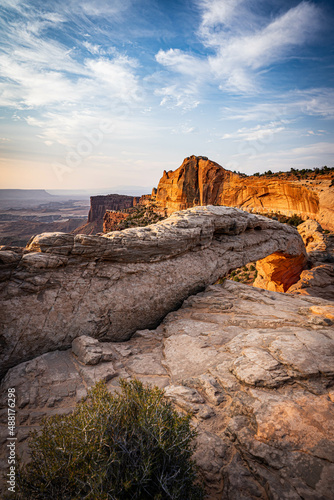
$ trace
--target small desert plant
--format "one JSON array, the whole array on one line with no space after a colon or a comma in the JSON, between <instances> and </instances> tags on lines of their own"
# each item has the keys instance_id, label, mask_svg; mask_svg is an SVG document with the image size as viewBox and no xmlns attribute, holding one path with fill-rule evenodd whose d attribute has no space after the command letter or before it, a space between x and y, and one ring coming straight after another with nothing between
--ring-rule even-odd
<instances>
[{"instance_id":1,"label":"small desert plant","mask_svg":"<svg viewBox=\"0 0 334 500\"><path fill-rule=\"evenodd\" d=\"M250 271L255 271L256 268L255 267L253 264L251 264L250 269Z\"/></svg>"},{"instance_id":2,"label":"small desert plant","mask_svg":"<svg viewBox=\"0 0 334 500\"><path fill-rule=\"evenodd\" d=\"M103 382L99 382L90 390L86 399L78 404L72 414L64 416L54 416L44 421L41 431L32 433L30 442L31 454L31 461L28 465L19 467L18 482L19 492L17 498L28 500L65 500L86 499L92 500L203 499L203 488L197 484L196 467L191 457L194 450L193 440L197 433L190 428L190 416L180 416L164 398L164 392L157 388L144 387L138 379L130 382L120 380L121 393L110 394Z\"/></svg>"}]
</instances>

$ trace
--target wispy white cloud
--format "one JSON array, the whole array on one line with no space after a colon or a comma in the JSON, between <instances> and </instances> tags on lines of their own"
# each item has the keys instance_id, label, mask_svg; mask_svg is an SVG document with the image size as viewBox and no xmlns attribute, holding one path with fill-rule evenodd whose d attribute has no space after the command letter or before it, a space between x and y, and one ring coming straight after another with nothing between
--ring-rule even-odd
<instances>
[{"instance_id":1,"label":"wispy white cloud","mask_svg":"<svg viewBox=\"0 0 334 500\"><path fill-rule=\"evenodd\" d=\"M118 98L125 102L132 103L141 99L141 92L137 77L133 71L139 66L136 60L123 56L118 56L111 60L106 58L92 59L86 61L85 65L91 72L91 74L97 84L103 84L110 96Z\"/></svg>"},{"instance_id":2,"label":"wispy white cloud","mask_svg":"<svg viewBox=\"0 0 334 500\"><path fill-rule=\"evenodd\" d=\"M203 0L198 2L199 7L202 11L202 22L201 29L207 28L208 29L222 24L223 25L228 26L231 20L235 18L236 9L240 7L244 0Z\"/></svg>"},{"instance_id":3,"label":"wispy white cloud","mask_svg":"<svg viewBox=\"0 0 334 500\"><path fill-rule=\"evenodd\" d=\"M269 138L275 134L279 133L285 130L285 128L281 122L272 122L264 126L260 125L248 129L246 128L240 128L237 132L233 133L228 133L223 135L222 139L240 139L248 141L255 141Z\"/></svg>"},{"instance_id":4,"label":"wispy white cloud","mask_svg":"<svg viewBox=\"0 0 334 500\"><path fill-rule=\"evenodd\" d=\"M10 23L6 23L4 19L0 19L4 42L0 54L0 70L2 77L0 84L0 105L21 110L21 115L28 125L41 129L38 135L47 145L57 143L68 145L87 129L94 127L103 116L118 116L120 107L138 106L142 99L142 89L137 74L138 62L134 59L118 53L112 46L105 51L100 45L81 40L71 47L49 36L49 28L56 29L59 24L68 22L68 7L61 12L35 12L32 6L28 9L22 2L20 14ZM124 10L129 2L115 2L107 8L108 13ZM103 2L95 1L90 4L95 11L106 10ZM86 3L78 3L75 8L88 9ZM86 58L82 58L82 46L91 53L84 52ZM27 109L39 113L22 114Z\"/></svg>"},{"instance_id":5,"label":"wispy white cloud","mask_svg":"<svg viewBox=\"0 0 334 500\"><path fill-rule=\"evenodd\" d=\"M272 94L269 102L259 102L255 104L248 105L246 104L236 107L229 106L222 109L223 116L232 120L267 122L268 118L275 121L278 120L282 121L289 116L302 116L302 115L319 117L327 119L334 119L334 89L328 88L313 88L305 90L295 90L277 95Z\"/></svg>"},{"instance_id":6,"label":"wispy white cloud","mask_svg":"<svg viewBox=\"0 0 334 500\"><path fill-rule=\"evenodd\" d=\"M92 54L95 55L106 55L106 51L100 46L102 45L94 44L89 43L91 42L85 41L84 41L82 45Z\"/></svg>"},{"instance_id":7,"label":"wispy white cloud","mask_svg":"<svg viewBox=\"0 0 334 500\"><path fill-rule=\"evenodd\" d=\"M198 96L198 89L196 83L193 84L189 84L185 86L178 84L171 85L160 89L155 89L155 95L162 97L160 104L162 106L166 106L170 108L179 108L186 111L196 108L200 103Z\"/></svg>"},{"instance_id":8,"label":"wispy white cloud","mask_svg":"<svg viewBox=\"0 0 334 500\"><path fill-rule=\"evenodd\" d=\"M155 57L159 63L180 74L187 75L205 74L207 82L214 79L221 89L244 93L253 93L258 91L260 86L258 79L259 72L278 62L284 61L288 57L295 56L294 49L307 43L321 27L320 10L313 4L306 2L302 2L285 13L265 24L263 19L260 15L256 16L254 7L251 10L249 3L244 0L203 0L199 2L202 12L202 20L199 32L204 45L213 49L215 54L209 56L205 59L190 55L177 49L172 49L165 51L160 50Z\"/></svg>"},{"instance_id":9,"label":"wispy white cloud","mask_svg":"<svg viewBox=\"0 0 334 500\"><path fill-rule=\"evenodd\" d=\"M312 158L317 159L321 155L329 155L333 160L334 152L334 146L332 143L324 142L319 142L306 146L294 148L289 151L284 151L280 154L283 156L290 153L299 157Z\"/></svg>"},{"instance_id":10,"label":"wispy white cloud","mask_svg":"<svg viewBox=\"0 0 334 500\"><path fill-rule=\"evenodd\" d=\"M199 59L199 58L186 53L178 49L170 49L166 51L161 50L157 53L155 57L158 63L162 64L164 66L172 69L172 70L182 74L188 75L196 78L200 74L204 72L209 70L209 65L207 61Z\"/></svg>"}]
</instances>

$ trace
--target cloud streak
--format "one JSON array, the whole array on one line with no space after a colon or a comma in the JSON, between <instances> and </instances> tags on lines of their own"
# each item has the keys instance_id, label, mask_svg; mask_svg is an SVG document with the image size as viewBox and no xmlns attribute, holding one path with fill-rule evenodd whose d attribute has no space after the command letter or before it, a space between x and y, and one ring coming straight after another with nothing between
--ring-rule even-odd
<instances>
[{"instance_id":1,"label":"cloud streak","mask_svg":"<svg viewBox=\"0 0 334 500\"><path fill-rule=\"evenodd\" d=\"M183 75L205 74L208 80L214 79L222 90L240 93L255 93L259 91L260 85L258 79L260 71L269 68L273 65L284 60L289 57L297 57L294 48L303 46L312 40L321 27L321 18L320 11L314 4L302 2L263 26L264 19L248 9L248 3L243 0L204 0L199 3L202 13L202 19L199 34L204 45L213 49L215 54L209 56L205 59L190 55L177 49L160 50L156 56L157 61L164 66ZM245 19L245 28L241 28Z\"/></svg>"}]
</instances>

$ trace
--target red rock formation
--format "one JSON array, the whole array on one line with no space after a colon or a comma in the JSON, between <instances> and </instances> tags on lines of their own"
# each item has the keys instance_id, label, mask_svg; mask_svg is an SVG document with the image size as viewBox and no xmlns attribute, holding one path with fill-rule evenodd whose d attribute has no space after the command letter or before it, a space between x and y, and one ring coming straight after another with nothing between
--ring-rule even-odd
<instances>
[{"instance_id":1,"label":"red rock formation","mask_svg":"<svg viewBox=\"0 0 334 500\"><path fill-rule=\"evenodd\" d=\"M282 253L275 253L255 263L258 274L253 286L260 288L278 292L285 292L294 284L298 281L302 272L305 267L306 263L305 255L294 256L286 255Z\"/></svg>"},{"instance_id":2,"label":"red rock formation","mask_svg":"<svg viewBox=\"0 0 334 500\"><path fill-rule=\"evenodd\" d=\"M284 214L289 215L297 214L303 218L309 218L318 219L325 229L334 229L334 188L330 186L330 178L324 181L315 181L309 180L310 185L292 178L291 180L274 177L248 177L226 170L216 163L204 157L191 156L185 159L181 166L175 171L164 172L157 189L156 201L162 207L166 207L169 214L175 211L198 205L222 205L238 207L251 211L253 209L264 212L279 211ZM323 184L320 189L319 182Z\"/></svg>"},{"instance_id":3,"label":"red rock formation","mask_svg":"<svg viewBox=\"0 0 334 500\"><path fill-rule=\"evenodd\" d=\"M119 223L125 219L130 215L127 213L112 211L107 210L105 213L103 220L103 232L105 233L117 230L120 230L119 225Z\"/></svg>"}]
</instances>

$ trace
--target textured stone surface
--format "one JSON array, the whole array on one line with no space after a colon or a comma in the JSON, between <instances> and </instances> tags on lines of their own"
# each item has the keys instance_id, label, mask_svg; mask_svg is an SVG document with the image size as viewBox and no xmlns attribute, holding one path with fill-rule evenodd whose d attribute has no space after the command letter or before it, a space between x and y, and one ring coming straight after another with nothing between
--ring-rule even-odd
<instances>
[{"instance_id":1,"label":"textured stone surface","mask_svg":"<svg viewBox=\"0 0 334 500\"><path fill-rule=\"evenodd\" d=\"M112 350L108 344L104 344L93 338L88 336L81 336L73 340L72 345L72 350L73 354L77 357L79 361L86 365L95 365L100 362L112 360Z\"/></svg>"},{"instance_id":2,"label":"textured stone surface","mask_svg":"<svg viewBox=\"0 0 334 500\"><path fill-rule=\"evenodd\" d=\"M15 387L17 395L18 451L27 459L27 434L30 429L38 428L43 416L71 411L78 400L85 395L88 387L101 378L105 380L110 391L117 390L119 378L137 377L144 382L164 387L166 394L180 411L189 411L198 431L196 459L207 485L208 499L231 500L249 499L272 500L332 500L334 469L334 302L312 297L295 296L258 289L227 280L223 285L210 286L203 292L188 298L180 309L170 313L156 330L140 330L127 342L93 344L103 350L108 347L113 359L93 366L84 365L70 349L45 354L9 370L1 385L1 444L5 444L7 433L6 393L8 387ZM5 461L0 467L5 470Z\"/></svg>"},{"instance_id":3,"label":"textured stone surface","mask_svg":"<svg viewBox=\"0 0 334 500\"><path fill-rule=\"evenodd\" d=\"M283 252L292 256L300 255L304 249L302 239L295 229L266 218L249 214L238 209L208 206L195 208L175 213L167 219L150 226L108 233L103 236L92 236L57 233L44 233L33 238L25 254L18 257L6 251L0 270L1 284L0 295L2 303L0 318L2 328L0 340L2 348L0 358L1 373L18 363L48 351L69 347L76 336L87 335L102 340L120 341L128 339L136 330L155 327L168 312L179 306L186 297L203 289L231 270L276 252Z\"/></svg>"},{"instance_id":4,"label":"textured stone surface","mask_svg":"<svg viewBox=\"0 0 334 500\"><path fill-rule=\"evenodd\" d=\"M164 172L157 189L157 203L168 209L168 213L198 205L216 204L270 212L280 212L289 216L293 214L318 220L325 229L334 230L334 188L330 179L305 182L294 180L280 179L273 177L244 177L226 170L216 163L204 157L191 156L185 159L182 165L175 171Z\"/></svg>"},{"instance_id":5,"label":"textured stone surface","mask_svg":"<svg viewBox=\"0 0 334 500\"><path fill-rule=\"evenodd\" d=\"M320 224L319 224L314 220L309 220L296 227L303 240L306 248L308 260L314 263L324 261L329 261L334 262L334 234L325 234Z\"/></svg>"},{"instance_id":6,"label":"textured stone surface","mask_svg":"<svg viewBox=\"0 0 334 500\"><path fill-rule=\"evenodd\" d=\"M301 273L299 281L293 285L288 289L288 293L294 294L315 296L324 298L330 300L334 300L334 265L332 264L320 263L310 270L305 270Z\"/></svg>"}]
</instances>

